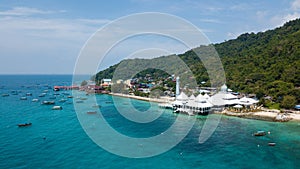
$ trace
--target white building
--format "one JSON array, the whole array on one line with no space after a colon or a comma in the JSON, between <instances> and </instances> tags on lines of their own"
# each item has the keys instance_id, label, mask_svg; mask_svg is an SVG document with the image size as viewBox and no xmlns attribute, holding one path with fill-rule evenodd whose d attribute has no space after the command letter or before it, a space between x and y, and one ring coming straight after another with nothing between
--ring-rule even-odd
<instances>
[{"instance_id":1,"label":"white building","mask_svg":"<svg viewBox=\"0 0 300 169\"><path fill-rule=\"evenodd\" d=\"M206 115L213 109L211 108L217 109L215 110L221 109L226 106L234 106L241 105L238 107L243 106L249 106L258 103L258 101L254 99L244 97L240 99L236 96L228 92L228 87L224 84L218 93L210 97L207 93L203 95L199 94L196 98L193 94L189 98L185 93L181 92L181 93L177 95L177 89L179 90L178 86L176 86L176 99L172 104L174 111L174 112L181 113L185 113L189 115L195 115L199 114L202 115ZM176 85L179 84L179 78L177 78Z\"/></svg>"}]
</instances>

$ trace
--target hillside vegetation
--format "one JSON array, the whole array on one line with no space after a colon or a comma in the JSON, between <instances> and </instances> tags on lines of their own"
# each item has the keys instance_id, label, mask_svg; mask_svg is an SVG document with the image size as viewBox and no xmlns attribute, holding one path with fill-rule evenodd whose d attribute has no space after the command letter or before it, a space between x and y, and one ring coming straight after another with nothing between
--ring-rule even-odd
<instances>
[{"instance_id":1,"label":"hillside vegetation","mask_svg":"<svg viewBox=\"0 0 300 169\"><path fill-rule=\"evenodd\" d=\"M274 102L281 103L286 102L285 97L295 102L300 102L300 19L288 22L282 26L273 30L269 30L265 32L253 33L246 33L239 36L238 38L217 44L213 44L221 59L226 75L226 82L229 88L235 91L247 93L255 93L259 99L265 96L270 96ZM123 65L140 68L149 65L158 65L157 68L163 68L166 64L162 63L172 63L172 61L179 61L173 58L180 58L189 68L192 72L194 78L198 85L203 81L210 81L205 67L195 53L210 53L208 49L209 46L202 46L178 55L167 56L156 58L150 60L144 59L139 59L125 60L104 70L97 73L95 77L96 81L105 78L112 78L118 66ZM168 70L173 70L166 73L182 74L185 69L177 66L173 66L169 64ZM148 73L159 78L155 71L149 69ZM192 76L188 75L185 79L187 80ZM205 84L209 86L210 82ZM127 78L125 74L122 76Z\"/></svg>"}]
</instances>

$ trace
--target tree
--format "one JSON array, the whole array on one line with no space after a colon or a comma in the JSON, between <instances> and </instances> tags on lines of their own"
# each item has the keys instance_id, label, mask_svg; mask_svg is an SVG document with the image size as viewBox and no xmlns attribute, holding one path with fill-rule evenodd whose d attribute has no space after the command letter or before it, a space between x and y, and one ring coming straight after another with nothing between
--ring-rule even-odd
<instances>
[{"instance_id":1,"label":"tree","mask_svg":"<svg viewBox=\"0 0 300 169\"><path fill-rule=\"evenodd\" d=\"M295 106L297 102L295 97L294 96L286 95L288 96L284 96L282 101L280 105L281 105L282 108L291 109Z\"/></svg>"},{"instance_id":2,"label":"tree","mask_svg":"<svg viewBox=\"0 0 300 169\"><path fill-rule=\"evenodd\" d=\"M85 86L89 83L85 80L81 82L81 86Z\"/></svg>"}]
</instances>

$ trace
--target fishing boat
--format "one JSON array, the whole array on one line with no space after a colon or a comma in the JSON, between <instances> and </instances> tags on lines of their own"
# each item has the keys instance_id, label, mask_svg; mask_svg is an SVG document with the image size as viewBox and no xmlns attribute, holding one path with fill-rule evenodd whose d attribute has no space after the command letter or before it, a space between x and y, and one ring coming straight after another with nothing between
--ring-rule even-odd
<instances>
[{"instance_id":1,"label":"fishing boat","mask_svg":"<svg viewBox=\"0 0 300 169\"><path fill-rule=\"evenodd\" d=\"M17 127L22 127L31 126L33 124L31 123L22 123L17 125L19 126Z\"/></svg>"},{"instance_id":2,"label":"fishing boat","mask_svg":"<svg viewBox=\"0 0 300 169\"><path fill-rule=\"evenodd\" d=\"M266 132L264 131L257 131L255 134L254 132L254 136L265 136L266 134Z\"/></svg>"}]
</instances>

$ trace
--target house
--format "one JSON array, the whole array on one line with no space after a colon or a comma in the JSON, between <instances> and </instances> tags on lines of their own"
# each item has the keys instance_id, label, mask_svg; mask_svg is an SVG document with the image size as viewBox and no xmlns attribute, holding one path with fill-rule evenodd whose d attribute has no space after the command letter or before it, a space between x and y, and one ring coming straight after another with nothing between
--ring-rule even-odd
<instances>
[{"instance_id":1,"label":"house","mask_svg":"<svg viewBox=\"0 0 300 169\"><path fill-rule=\"evenodd\" d=\"M108 86L112 85L112 80L110 79L102 79L101 82L101 86Z\"/></svg>"}]
</instances>

